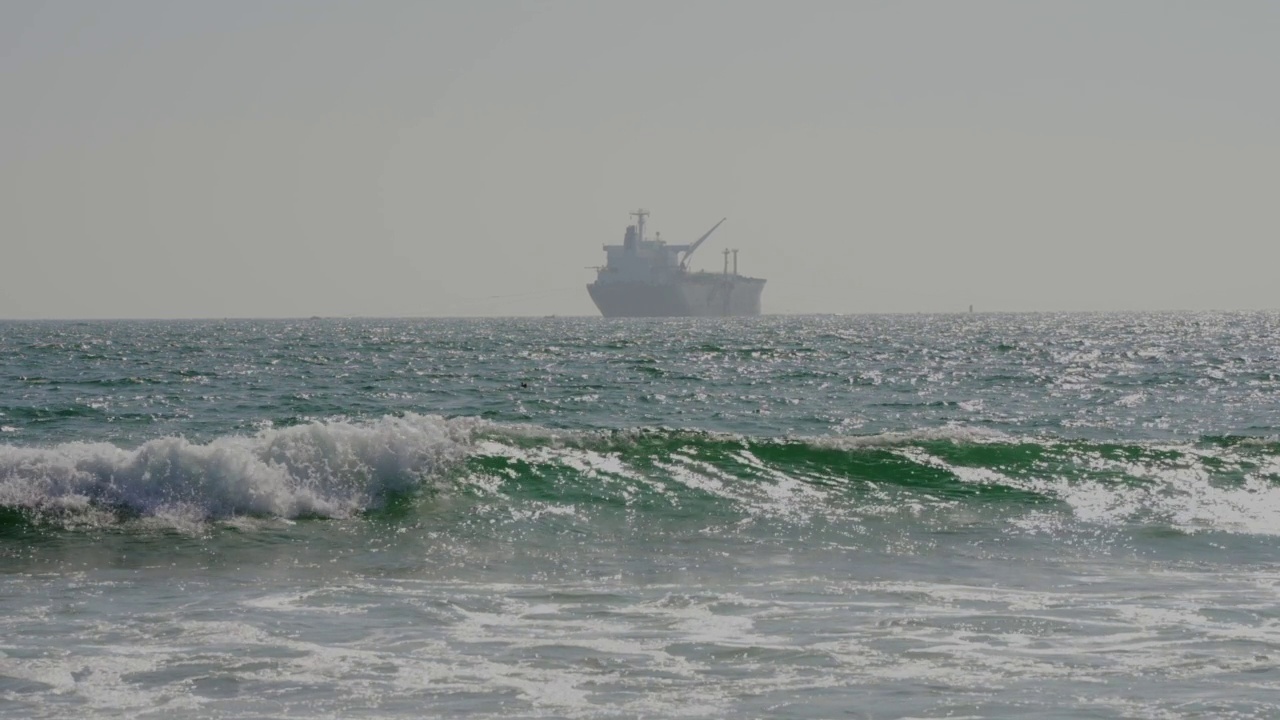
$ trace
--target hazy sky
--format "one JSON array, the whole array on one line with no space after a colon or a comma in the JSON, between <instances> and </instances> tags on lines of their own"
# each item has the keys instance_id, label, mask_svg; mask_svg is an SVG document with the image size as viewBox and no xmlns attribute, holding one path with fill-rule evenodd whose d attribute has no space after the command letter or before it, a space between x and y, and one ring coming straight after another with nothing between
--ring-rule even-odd
<instances>
[{"instance_id":1,"label":"hazy sky","mask_svg":"<svg viewBox=\"0 0 1280 720\"><path fill-rule=\"evenodd\" d=\"M620 242L631 209L643 205L667 241L687 242L728 216L691 264L718 269L721 248L740 248L740 271L767 278L766 313L994 310L1100 310L1278 308L1280 300L1280 3L1196 1L953 2L774 0L395 1L5 2L0 3L0 318L596 314L585 290L605 244Z\"/></svg>"}]
</instances>

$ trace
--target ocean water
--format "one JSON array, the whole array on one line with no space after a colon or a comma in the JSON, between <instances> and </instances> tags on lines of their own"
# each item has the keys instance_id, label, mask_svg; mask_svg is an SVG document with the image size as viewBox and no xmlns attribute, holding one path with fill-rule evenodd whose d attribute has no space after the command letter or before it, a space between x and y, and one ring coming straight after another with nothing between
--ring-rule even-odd
<instances>
[{"instance_id":1,"label":"ocean water","mask_svg":"<svg viewBox=\"0 0 1280 720\"><path fill-rule=\"evenodd\" d=\"M295 718L502 717L537 718L1280 718L1280 313L796 317L707 320L506 319L0 323L0 716L18 718Z\"/></svg>"}]
</instances>

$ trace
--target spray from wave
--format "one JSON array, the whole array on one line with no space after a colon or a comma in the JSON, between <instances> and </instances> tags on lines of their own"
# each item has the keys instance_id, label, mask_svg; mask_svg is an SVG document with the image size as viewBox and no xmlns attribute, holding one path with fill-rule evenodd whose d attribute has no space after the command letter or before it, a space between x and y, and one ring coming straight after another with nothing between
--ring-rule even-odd
<instances>
[{"instance_id":1,"label":"spray from wave","mask_svg":"<svg viewBox=\"0 0 1280 720\"><path fill-rule=\"evenodd\" d=\"M361 423L331 421L263 431L253 436L224 436L202 445L177 437L159 438L128 451L106 443L68 443L46 448L0 446L0 507L21 510L43 518L85 519L104 511L114 515L201 521L245 515L293 518L312 516L343 517L378 507L389 495L414 491L464 458L483 422L467 418L449 420L432 416L408 415Z\"/></svg>"}]
</instances>

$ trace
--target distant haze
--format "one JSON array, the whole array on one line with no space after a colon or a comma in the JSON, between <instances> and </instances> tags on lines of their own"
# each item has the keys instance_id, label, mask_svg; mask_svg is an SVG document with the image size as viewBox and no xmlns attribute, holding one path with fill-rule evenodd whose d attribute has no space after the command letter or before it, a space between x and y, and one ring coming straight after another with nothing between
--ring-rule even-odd
<instances>
[{"instance_id":1,"label":"distant haze","mask_svg":"<svg viewBox=\"0 0 1280 720\"><path fill-rule=\"evenodd\" d=\"M742 273L768 278L763 304L769 313L1072 310L1280 308L1280 2L1254 2L875 2L800 0L345 2L30 2L0 3L0 318L502 315L596 314L585 290L606 244L620 242L631 209L650 209L650 227L671 242L691 242L723 216L729 219L694 257L692 266L718 270L722 248L737 248Z\"/></svg>"}]
</instances>

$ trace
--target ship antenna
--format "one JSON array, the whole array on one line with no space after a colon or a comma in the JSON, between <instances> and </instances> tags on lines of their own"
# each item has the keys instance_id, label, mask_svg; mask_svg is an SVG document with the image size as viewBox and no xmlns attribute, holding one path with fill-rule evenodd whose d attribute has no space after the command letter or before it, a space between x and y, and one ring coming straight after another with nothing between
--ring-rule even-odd
<instances>
[{"instance_id":1,"label":"ship antenna","mask_svg":"<svg viewBox=\"0 0 1280 720\"><path fill-rule=\"evenodd\" d=\"M645 238L644 234L645 224L645 218L649 215L649 211L643 209L639 209L636 211L629 214L637 217L637 228L638 240L643 241Z\"/></svg>"}]
</instances>

